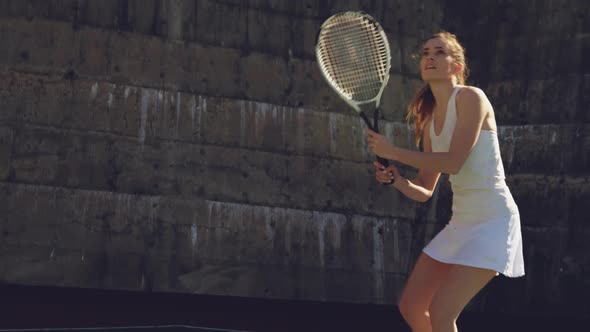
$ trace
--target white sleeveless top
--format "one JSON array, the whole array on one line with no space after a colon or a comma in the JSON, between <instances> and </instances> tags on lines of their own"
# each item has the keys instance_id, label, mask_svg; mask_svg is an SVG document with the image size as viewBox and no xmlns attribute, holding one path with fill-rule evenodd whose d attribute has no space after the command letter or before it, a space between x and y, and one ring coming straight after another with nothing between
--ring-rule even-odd
<instances>
[{"instance_id":1,"label":"white sleeveless top","mask_svg":"<svg viewBox=\"0 0 590 332\"><path fill-rule=\"evenodd\" d=\"M491 269L510 277L524 276L524 266L519 212L516 204L505 181L505 175L500 153L498 137L495 131L481 130L475 146L457 174L449 176L453 194L452 217L447 226L424 248L424 252L433 258L442 262ZM432 148L433 152L448 152L456 124L456 95L463 86L456 86L449 100L444 123L440 135L435 134L433 119L429 129Z\"/></svg>"},{"instance_id":2,"label":"white sleeveless top","mask_svg":"<svg viewBox=\"0 0 590 332\"><path fill-rule=\"evenodd\" d=\"M465 189L481 189L497 187L505 187L505 175L501 157L498 138L495 131L485 130L481 130L476 144L458 174L450 176L450 181L455 187L459 187ZM431 143L433 152L448 152L456 124L456 95L462 86L457 86L454 90L449 100L447 107L447 112L441 133L438 135L435 134L434 121L431 121L430 131Z\"/></svg>"},{"instance_id":3,"label":"white sleeveless top","mask_svg":"<svg viewBox=\"0 0 590 332\"><path fill-rule=\"evenodd\" d=\"M449 177L454 195L453 206L453 215L469 215L474 213L478 216L487 217L482 209L487 210L494 216L518 213L518 209L513 200L507 200L502 197L489 197L484 201L475 201L469 198L467 202L458 200L463 193L473 196L473 191L480 190L500 191L508 189L505 180L505 174L502 162L497 132L488 130L481 130L475 146L457 174L451 175ZM456 124L457 117L456 110L456 95L463 86L457 85L449 99L444 123L440 135L436 135L434 128L434 120L431 121L430 129L431 144L433 152L448 152ZM492 207L495 211L489 211Z\"/></svg>"}]
</instances>

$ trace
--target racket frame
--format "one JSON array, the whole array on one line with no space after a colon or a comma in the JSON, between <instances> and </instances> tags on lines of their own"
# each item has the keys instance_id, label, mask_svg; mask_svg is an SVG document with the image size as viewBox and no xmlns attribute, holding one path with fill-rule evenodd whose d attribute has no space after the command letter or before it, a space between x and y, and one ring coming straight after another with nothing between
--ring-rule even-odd
<instances>
[{"instance_id":1,"label":"racket frame","mask_svg":"<svg viewBox=\"0 0 590 332\"><path fill-rule=\"evenodd\" d=\"M389 80L391 67L391 52L389 42L386 34L380 23L370 15L362 11L347 11L335 14L331 16L323 22L316 37L315 55L322 75L329 85L339 96L344 101L359 114L369 128L375 132L379 133L378 123L380 100ZM383 41L386 54L386 66L383 79L381 86L377 94L369 100L357 101L343 93L341 90L328 74L328 70L324 67L324 62L319 60L321 56L320 39L322 32L327 25L339 15L351 15L364 17L369 20L372 24L376 26L377 30ZM374 104L373 108L373 123L372 125L365 113L361 107L368 104ZM389 166L389 161L381 157L377 156L377 160L385 167ZM394 181L393 179L388 183L382 183L385 185L391 185Z\"/></svg>"},{"instance_id":2,"label":"racket frame","mask_svg":"<svg viewBox=\"0 0 590 332\"><path fill-rule=\"evenodd\" d=\"M386 54L387 63L384 78L379 91L376 96L368 100L356 101L344 94L340 90L333 81L333 79L327 74L328 70L326 69L323 61L318 61L321 73L324 78L329 84L332 89L350 106L358 113L362 113L361 105L373 103L375 104L374 109L379 109L381 97L384 91L389 79L391 67L391 52L387 36L384 30L377 20L365 12L361 11L349 11L337 13L331 16L323 22L317 35L316 40L316 48L315 46L316 59L320 59L320 45L319 40L322 32L327 25L331 23L332 20L341 15L348 15L361 16L366 18L377 27L379 34L382 38Z\"/></svg>"}]
</instances>

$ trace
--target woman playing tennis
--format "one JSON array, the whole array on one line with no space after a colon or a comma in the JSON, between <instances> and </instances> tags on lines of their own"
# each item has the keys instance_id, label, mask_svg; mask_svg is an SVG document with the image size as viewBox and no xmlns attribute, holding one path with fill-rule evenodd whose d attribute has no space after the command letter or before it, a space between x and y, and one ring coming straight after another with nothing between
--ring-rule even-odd
<instances>
[{"instance_id":1,"label":"woman playing tennis","mask_svg":"<svg viewBox=\"0 0 590 332\"><path fill-rule=\"evenodd\" d=\"M519 212L506 183L500 152L493 108L482 90L464 85L468 71L463 48L452 33L442 32L429 37L423 46L420 63L421 76L425 84L417 93L409 106L408 118L414 118L416 138L422 140L423 152L404 149L389 143L385 137L369 130L368 142L371 149L376 155L418 168L417 177L411 180L402 177L393 165L386 168L375 161L376 179L383 184L394 180L392 186L413 200L424 202L431 197L441 173L449 173L453 196L451 221L431 241L423 250L408 279L399 303L400 312L414 332L432 331L436 332L457 331L456 320L466 305L498 272L508 277L524 276L524 267Z\"/></svg>"}]
</instances>

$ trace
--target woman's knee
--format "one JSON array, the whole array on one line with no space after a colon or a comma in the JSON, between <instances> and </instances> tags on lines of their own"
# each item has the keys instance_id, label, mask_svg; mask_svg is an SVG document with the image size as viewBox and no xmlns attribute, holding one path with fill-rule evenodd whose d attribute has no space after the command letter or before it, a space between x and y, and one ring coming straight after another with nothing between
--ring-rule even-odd
<instances>
[{"instance_id":1,"label":"woman's knee","mask_svg":"<svg viewBox=\"0 0 590 332\"><path fill-rule=\"evenodd\" d=\"M433 327L451 326L455 324L458 316L458 314L450 310L443 305L438 305L434 302L428 309L430 320Z\"/></svg>"},{"instance_id":2,"label":"woman's knee","mask_svg":"<svg viewBox=\"0 0 590 332\"><path fill-rule=\"evenodd\" d=\"M399 302L398 306L400 313L409 325L413 325L422 321L427 320L429 315L427 306L419 303L410 299L402 297Z\"/></svg>"},{"instance_id":3,"label":"woman's knee","mask_svg":"<svg viewBox=\"0 0 590 332\"><path fill-rule=\"evenodd\" d=\"M405 317L413 311L412 308L413 306L412 301L409 300L407 296L403 296L406 294L403 294L398 303L398 307L401 314Z\"/></svg>"}]
</instances>

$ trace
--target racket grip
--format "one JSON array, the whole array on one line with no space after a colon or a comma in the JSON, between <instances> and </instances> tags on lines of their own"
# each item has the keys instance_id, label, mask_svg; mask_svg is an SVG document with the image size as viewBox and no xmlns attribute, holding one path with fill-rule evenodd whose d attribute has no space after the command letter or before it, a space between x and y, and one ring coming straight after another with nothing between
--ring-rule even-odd
<instances>
[{"instance_id":1,"label":"racket grip","mask_svg":"<svg viewBox=\"0 0 590 332\"><path fill-rule=\"evenodd\" d=\"M385 167L388 167L389 165L389 161L386 159L382 158L378 156L377 157L377 161Z\"/></svg>"},{"instance_id":2,"label":"racket grip","mask_svg":"<svg viewBox=\"0 0 590 332\"><path fill-rule=\"evenodd\" d=\"M377 161L386 168L389 166L389 161L386 159L382 158L378 156L377 157ZM394 181L393 179L389 181L391 182L383 183L381 184L383 185L390 185L394 183ZM392 173L390 173L390 176L392 176Z\"/></svg>"}]
</instances>

